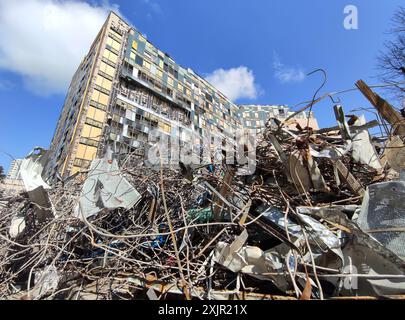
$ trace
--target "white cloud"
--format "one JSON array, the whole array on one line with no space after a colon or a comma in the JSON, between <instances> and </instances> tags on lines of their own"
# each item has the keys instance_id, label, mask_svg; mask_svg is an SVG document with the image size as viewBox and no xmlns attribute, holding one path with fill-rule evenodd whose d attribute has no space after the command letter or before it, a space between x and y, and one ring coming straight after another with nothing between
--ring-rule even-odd
<instances>
[{"instance_id":1,"label":"white cloud","mask_svg":"<svg viewBox=\"0 0 405 320\"><path fill-rule=\"evenodd\" d=\"M276 52L273 56L273 62L274 74L275 78L279 80L282 83L300 82L304 80L306 76L306 75L304 71L301 67L296 67L286 66L282 64Z\"/></svg>"},{"instance_id":2,"label":"white cloud","mask_svg":"<svg viewBox=\"0 0 405 320\"><path fill-rule=\"evenodd\" d=\"M65 93L67 89L74 72L87 52L111 9L117 10L116 6L111 6L105 0L103 5L94 5L74 0L22 0L16 1L0 0L0 69L11 71L21 75L25 84L30 90L40 94Z\"/></svg>"},{"instance_id":3,"label":"white cloud","mask_svg":"<svg viewBox=\"0 0 405 320\"><path fill-rule=\"evenodd\" d=\"M244 66L239 67L226 70L221 68L213 71L212 73L206 76L206 80L225 94L228 98L232 100L236 100L240 98L246 98L255 99L258 95L259 90L257 85L255 83L255 79L253 71Z\"/></svg>"}]
</instances>

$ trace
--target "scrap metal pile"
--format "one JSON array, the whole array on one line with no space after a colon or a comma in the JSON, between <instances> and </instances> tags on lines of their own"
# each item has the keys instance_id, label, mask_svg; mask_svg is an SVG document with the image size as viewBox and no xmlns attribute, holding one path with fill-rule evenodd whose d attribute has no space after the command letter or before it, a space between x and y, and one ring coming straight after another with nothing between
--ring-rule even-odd
<instances>
[{"instance_id":1,"label":"scrap metal pile","mask_svg":"<svg viewBox=\"0 0 405 320\"><path fill-rule=\"evenodd\" d=\"M129 154L117 161L115 153L107 152L104 158L93 160L89 170L50 186L40 177L46 152L38 149L24 160L22 171L26 192L3 199L0 209L0 299L11 299L328 299L370 297L401 298L405 291L404 261L405 257L405 178L401 177L401 170L405 168L403 118L387 103L374 93L366 94L358 82L360 89L377 109L382 120L368 123L360 116L345 116L341 106L334 106L337 127L317 130L310 128L286 129L283 122L271 119L257 142L255 174L245 176L237 175L238 165L208 165L193 169L183 164L178 170L148 168L138 156ZM368 131L373 125L389 129L385 137L371 137Z\"/></svg>"}]
</instances>

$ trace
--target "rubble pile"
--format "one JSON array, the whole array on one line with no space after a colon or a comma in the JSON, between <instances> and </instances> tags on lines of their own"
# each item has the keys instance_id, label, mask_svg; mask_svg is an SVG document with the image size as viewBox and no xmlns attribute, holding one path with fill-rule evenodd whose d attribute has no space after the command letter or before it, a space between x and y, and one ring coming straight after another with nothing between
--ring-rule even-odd
<instances>
[{"instance_id":1,"label":"rubble pile","mask_svg":"<svg viewBox=\"0 0 405 320\"><path fill-rule=\"evenodd\" d=\"M401 172L405 167L403 155L404 129L403 119L393 121L394 109L373 92L366 93L365 83L358 82L359 88L377 109L383 120L366 123L364 116L346 115L340 105L333 107L338 126L316 130L309 128L286 129L283 122L271 118L257 141L255 173L248 175L238 175L239 165L209 164L195 168L183 164L177 169L147 167L136 154L127 154L119 160L109 149L104 158L94 160L87 172L77 174L50 186L41 178L41 169L46 157L44 150L36 150L24 160L24 183L27 191L2 200L0 212L0 299L306 299L403 298L405 293L404 259L405 203L405 178ZM368 130L376 125L388 130L386 136L372 137Z\"/></svg>"}]
</instances>

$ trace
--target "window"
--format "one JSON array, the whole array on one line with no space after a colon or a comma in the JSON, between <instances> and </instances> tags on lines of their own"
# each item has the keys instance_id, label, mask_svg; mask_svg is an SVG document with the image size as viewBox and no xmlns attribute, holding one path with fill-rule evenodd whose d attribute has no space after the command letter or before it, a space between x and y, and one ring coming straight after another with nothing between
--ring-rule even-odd
<instances>
[{"instance_id":1,"label":"window","mask_svg":"<svg viewBox=\"0 0 405 320\"><path fill-rule=\"evenodd\" d=\"M163 122L159 122L159 128L165 132L170 133L171 129L171 126L170 125Z\"/></svg>"},{"instance_id":2,"label":"window","mask_svg":"<svg viewBox=\"0 0 405 320\"><path fill-rule=\"evenodd\" d=\"M107 45L108 45L114 49L118 51L120 48L120 43L112 38L111 37L107 37Z\"/></svg>"},{"instance_id":3,"label":"window","mask_svg":"<svg viewBox=\"0 0 405 320\"><path fill-rule=\"evenodd\" d=\"M169 77L168 78L168 84L172 86L173 86L174 82L173 78Z\"/></svg>"},{"instance_id":4,"label":"window","mask_svg":"<svg viewBox=\"0 0 405 320\"><path fill-rule=\"evenodd\" d=\"M105 112L101 110L95 108L91 106L90 106L88 110L87 115L88 117L93 119L97 121L98 122L104 122L105 114Z\"/></svg>"},{"instance_id":5,"label":"window","mask_svg":"<svg viewBox=\"0 0 405 320\"><path fill-rule=\"evenodd\" d=\"M108 65L104 62L102 61L100 65L99 71L100 70L108 75L112 77L114 77L115 72L115 68L112 67Z\"/></svg>"},{"instance_id":6,"label":"window","mask_svg":"<svg viewBox=\"0 0 405 320\"><path fill-rule=\"evenodd\" d=\"M148 70L150 70L151 64L145 60L143 62L143 67Z\"/></svg>"},{"instance_id":7,"label":"window","mask_svg":"<svg viewBox=\"0 0 405 320\"><path fill-rule=\"evenodd\" d=\"M148 59L148 60L152 60L152 55L149 51L145 50L144 53L144 57Z\"/></svg>"},{"instance_id":8,"label":"window","mask_svg":"<svg viewBox=\"0 0 405 320\"><path fill-rule=\"evenodd\" d=\"M83 127L82 134L81 132L82 137L86 137L91 138L97 140L100 138L101 134L101 129L99 128L93 127L87 124L86 123Z\"/></svg>"},{"instance_id":9,"label":"window","mask_svg":"<svg viewBox=\"0 0 405 320\"><path fill-rule=\"evenodd\" d=\"M110 91L112 86L112 82L109 80L101 76L97 76L96 79L96 85L97 85L109 91Z\"/></svg>"},{"instance_id":10,"label":"window","mask_svg":"<svg viewBox=\"0 0 405 320\"><path fill-rule=\"evenodd\" d=\"M97 90L94 90L92 95L91 100L92 100L101 104L105 106L109 105L108 104L108 100L109 96Z\"/></svg>"},{"instance_id":11,"label":"window","mask_svg":"<svg viewBox=\"0 0 405 320\"><path fill-rule=\"evenodd\" d=\"M166 124L165 123L163 130L168 133L170 133L171 129L171 126Z\"/></svg>"},{"instance_id":12,"label":"window","mask_svg":"<svg viewBox=\"0 0 405 320\"><path fill-rule=\"evenodd\" d=\"M148 42L146 42L146 49L151 52L155 51L154 50L154 48L152 44Z\"/></svg>"},{"instance_id":13,"label":"window","mask_svg":"<svg viewBox=\"0 0 405 320\"><path fill-rule=\"evenodd\" d=\"M83 158L85 153L86 146L82 144L79 144L77 149L76 156L76 157L81 158Z\"/></svg>"},{"instance_id":14,"label":"window","mask_svg":"<svg viewBox=\"0 0 405 320\"><path fill-rule=\"evenodd\" d=\"M130 58L130 59L135 60L136 59L136 55L134 51L132 50L131 49Z\"/></svg>"},{"instance_id":15,"label":"window","mask_svg":"<svg viewBox=\"0 0 405 320\"><path fill-rule=\"evenodd\" d=\"M81 143L79 143L79 144L76 155L77 158L87 160L93 160L95 157L97 150L97 148L92 146L85 145ZM74 164L77 165L79 164Z\"/></svg>"},{"instance_id":16,"label":"window","mask_svg":"<svg viewBox=\"0 0 405 320\"><path fill-rule=\"evenodd\" d=\"M141 66L143 65L143 58L138 55L137 55L135 59L135 63Z\"/></svg>"},{"instance_id":17,"label":"window","mask_svg":"<svg viewBox=\"0 0 405 320\"><path fill-rule=\"evenodd\" d=\"M119 39L123 38L122 37L120 34L115 31L111 29L110 28L110 33L115 37Z\"/></svg>"},{"instance_id":18,"label":"window","mask_svg":"<svg viewBox=\"0 0 405 320\"><path fill-rule=\"evenodd\" d=\"M132 48L136 50L137 50L138 46L138 43L134 40L132 43Z\"/></svg>"},{"instance_id":19,"label":"window","mask_svg":"<svg viewBox=\"0 0 405 320\"><path fill-rule=\"evenodd\" d=\"M103 54L103 58L104 57L110 61L114 63L117 63L118 57L116 54L111 51L107 49L105 49Z\"/></svg>"}]
</instances>

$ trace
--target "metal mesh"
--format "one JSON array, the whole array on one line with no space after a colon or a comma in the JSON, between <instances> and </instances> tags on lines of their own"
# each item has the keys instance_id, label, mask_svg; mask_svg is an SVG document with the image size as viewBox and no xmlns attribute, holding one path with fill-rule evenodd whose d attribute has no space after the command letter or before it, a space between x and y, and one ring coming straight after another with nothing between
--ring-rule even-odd
<instances>
[{"instance_id":1,"label":"metal mesh","mask_svg":"<svg viewBox=\"0 0 405 320\"><path fill-rule=\"evenodd\" d=\"M391 181L393 182L380 183L368 186L368 194L365 195L361 212L358 219L358 224L362 230L366 231L382 244L400 257L405 260L405 231L405 182L401 181Z\"/></svg>"}]
</instances>

